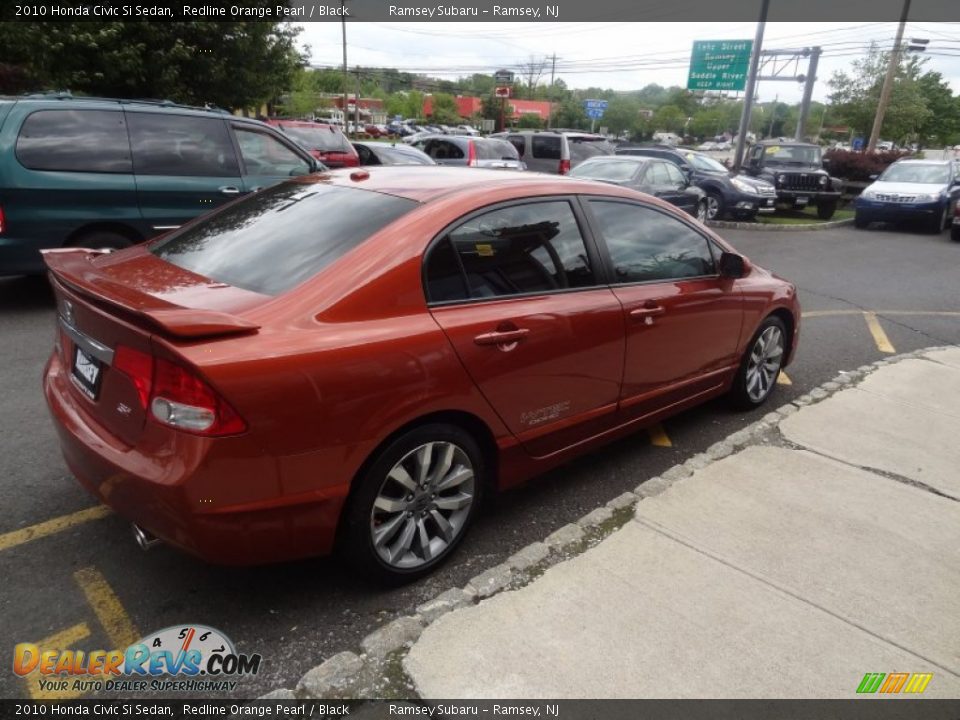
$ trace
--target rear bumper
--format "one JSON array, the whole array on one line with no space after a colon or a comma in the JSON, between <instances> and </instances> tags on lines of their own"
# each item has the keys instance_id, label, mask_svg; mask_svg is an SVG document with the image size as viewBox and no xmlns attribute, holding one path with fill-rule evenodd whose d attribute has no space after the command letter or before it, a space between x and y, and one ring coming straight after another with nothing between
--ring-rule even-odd
<instances>
[{"instance_id":1,"label":"rear bumper","mask_svg":"<svg viewBox=\"0 0 960 720\"><path fill-rule=\"evenodd\" d=\"M79 482L94 496L122 516L171 545L211 563L231 565L255 565L330 553L344 497L283 497L274 458L251 453L248 437L208 439L159 428L156 433L144 432L143 447L128 447L112 436L90 416L71 389L67 371L55 352L44 371L44 392L66 463ZM157 443L159 434L168 439ZM249 502L251 494L261 499Z\"/></svg>"}]
</instances>

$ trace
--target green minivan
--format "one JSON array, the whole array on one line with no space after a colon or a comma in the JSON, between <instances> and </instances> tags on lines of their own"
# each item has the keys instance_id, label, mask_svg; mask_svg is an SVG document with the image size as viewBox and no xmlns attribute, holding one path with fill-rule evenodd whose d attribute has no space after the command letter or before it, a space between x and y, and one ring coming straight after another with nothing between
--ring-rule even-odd
<instances>
[{"instance_id":1,"label":"green minivan","mask_svg":"<svg viewBox=\"0 0 960 720\"><path fill-rule=\"evenodd\" d=\"M309 153L280 132L257 120L232 116L223 110L188 107L169 102L88 98L61 93L0 98L0 276L44 272L39 249L72 246L118 249L149 239L237 197L295 176L324 169Z\"/></svg>"}]
</instances>

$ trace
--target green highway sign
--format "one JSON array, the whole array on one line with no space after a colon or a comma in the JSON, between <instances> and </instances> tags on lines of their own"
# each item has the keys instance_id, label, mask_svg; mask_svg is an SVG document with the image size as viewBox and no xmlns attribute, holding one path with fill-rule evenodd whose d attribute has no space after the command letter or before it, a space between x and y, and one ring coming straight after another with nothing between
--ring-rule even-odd
<instances>
[{"instance_id":1,"label":"green highway sign","mask_svg":"<svg viewBox=\"0 0 960 720\"><path fill-rule=\"evenodd\" d=\"M737 40L694 41L693 46L687 88L691 90L725 90L742 91L745 87L753 40Z\"/></svg>"}]
</instances>

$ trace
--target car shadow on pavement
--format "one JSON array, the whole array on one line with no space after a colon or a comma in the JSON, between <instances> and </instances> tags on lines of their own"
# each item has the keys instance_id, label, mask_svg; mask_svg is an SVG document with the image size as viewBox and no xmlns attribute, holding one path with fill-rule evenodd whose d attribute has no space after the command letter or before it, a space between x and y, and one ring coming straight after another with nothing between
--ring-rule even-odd
<instances>
[{"instance_id":1,"label":"car shadow on pavement","mask_svg":"<svg viewBox=\"0 0 960 720\"><path fill-rule=\"evenodd\" d=\"M24 276L0 278L0 312L47 309L53 308L53 295L52 290L45 276Z\"/></svg>"}]
</instances>

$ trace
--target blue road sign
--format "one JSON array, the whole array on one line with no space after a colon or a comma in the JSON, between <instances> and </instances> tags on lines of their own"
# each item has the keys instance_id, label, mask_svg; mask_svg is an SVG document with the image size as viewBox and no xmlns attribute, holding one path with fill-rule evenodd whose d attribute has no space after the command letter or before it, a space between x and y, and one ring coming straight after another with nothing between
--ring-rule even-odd
<instances>
[{"instance_id":1,"label":"blue road sign","mask_svg":"<svg viewBox=\"0 0 960 720\"><path fill-rule=\"evenodd\" d=\"M860 137L855 137L852 142L852 149L855 151L861 151L864 146L864 138Z\"/></svg>"},{"instance_id":2,"label":"blue road sign","mask_svg":"<svg viewBox=\"0 0 960 720\"><path fill-rule=\"evenodd\" d=\"M608 105L608 101L602 100L588 99L583 102L585 111L588 117L592 119L601 119Z\"/></svg>"}]
</instances>

